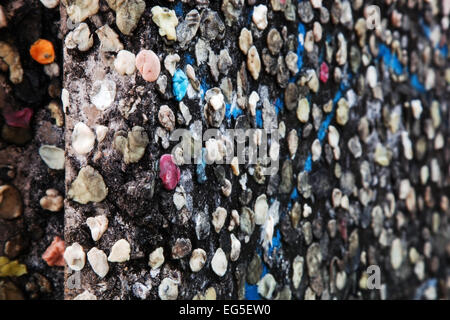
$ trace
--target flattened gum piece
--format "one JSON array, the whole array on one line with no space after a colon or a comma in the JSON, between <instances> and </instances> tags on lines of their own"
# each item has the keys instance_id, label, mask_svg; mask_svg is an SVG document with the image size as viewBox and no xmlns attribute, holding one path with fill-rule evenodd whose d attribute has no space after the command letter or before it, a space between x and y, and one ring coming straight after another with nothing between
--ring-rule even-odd
<instances>
[{"instance_id":1,"label":"flattened gum piece","mask_svg":"<svg viewBox=\"0 0 450 320\"><path fill-rule=\"evenodd\" d=\"M42 259L46 261L49 266L64 266L65 262L63 256L65 249L65 242L60 238L57 236L55 236L54 239L50 245L42 255Z\"/></svg>"}]
</instances>

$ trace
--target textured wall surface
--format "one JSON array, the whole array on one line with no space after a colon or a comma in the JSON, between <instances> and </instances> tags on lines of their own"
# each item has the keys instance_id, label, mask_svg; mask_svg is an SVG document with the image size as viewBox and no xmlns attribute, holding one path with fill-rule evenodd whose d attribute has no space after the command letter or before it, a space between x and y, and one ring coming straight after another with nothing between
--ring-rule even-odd
<instances>
[{"instance_id":1,"label":"textured wall surface","mask_svg":"<svg viewBox=\"0 0 450 320\"><path fill-rule=\"evenodd\" d=\"M61 190L61 172L43 167L37 151L44 144L64 148L65 196L64 202L65 280L50 276L66 299L448 299L450 291L450 227L449 222L450 164L450 69L448 53L450 0L347 1L335 0L183 0L167 1L61 0L60 6L46 11L59 12L58 37L63 46L61 103L64 114L64 133L52 123L39 130L50 117L48 110L39 110L33 119L32 142L21 151L35 155L36 168L29 173L44 182L22 191L24 197L36 189L30 205L25 200L25 218L50 186L43 170L58 176ZM48 224L45 245L62 229L60 224ZM246 140L242 159L234 158L238 143ZM252 158L252 145L261 149L267 141L267 152ZM21 261L28 266L42 264L37 255ZM379 277L379 287L371 289L372 282L370 265ZM47 149L46 156L57 157L59 150ZM207 129L217 129L212 138L203 136ZM181 155L193 151L195 159L185 159ZM9 152L11 140L1 152ZM36 243L31 251L43 251ZM278 169L270 175L265 168Z\"/></svg>"},{"instance_id":2,"label":"textured wall surface","mask_svg":"<svg viewBox=\"0 0 450 320\"><path fill-rule=\"evenodd\" d=\"M101 1L99 13L85 20L92 34L106 23L116 32L124 49L137 55L142 50L152 50L162 63L157 82L146 81L139 70L122 76L114 66L116 52L105 52L96 37L88 52L64 49L64 88L68 90L70 103L66 107L66 182L68 188L82 167L90 165L101 175L108 189L106 199L97 203L81 204L66 199L65 237L68 244L78 242L87 250L95 246L108 254L116 240L125 239L131 246L130 261L119 263L109 262L109 274L101 280L87 264L81 272L83 290L66 292L68 299L86 289L99 298L191 298L214 294L219 298L383 298L447 297L449 241L448 214L449 153L448 144L448 2L399 1L378 4L379 19L368 12L370 3L359 1L263 1L177 2L164 4L169 9L163 14L148 3L132 32L119 25L119 9L115 13ZM175 190L166 190L159 176L159 158L172 151L177 142L167 142L167 135L175 128L187 128L196 136L211 127L218 127L221 136L215 141L227 140L227 129L279 128L280 140L269 139L270 154L279 157L280 170L272 176L260 174L263 163L239 165L238 175L231 164L179 164L181 177ZM143 155L136 163L125 163L125 158L114 144L118 131L129 132L136 126L142 127L150 140ZM80 121L93 129L98 125L109 127L105 139L95 145L90 153L81 156L73 150L70 137L74 124ZM94 82L105 80L115 89L114 101L102 112L93 105ZM98 242L93 242L85 222L88 217L105 214L109 222L108 229ZM381 271L381 290L367 290L365 280L368 265L378 265ZM215 122L210 119L207 89L220 88L211 95L224 97ZM149 266L149 254L159 247L163 248L164 264L152 270ZM200 271L193 272L189 261L202 259L199 248L206 254L206 263ZM239 216L241 225L229 229L233 209ZM225 224L221 225L219 206L225 209ZM225 195L221 188L231 184L231 194ZM181 104L186 105L190 116L183 114ZM202 145L211 153L214 146ZM260 100L249 99L254 92Z\"/></svg>"},{"instance_id":3,"label":"textured wall surface","mask_svg":"<svg viewBox=\"0 0 450 320\"><path fill-rule=\"evenodd\" d=\"M7 0L0 3L0 40L1 44L0 99L1 128L0 141L0 187L11 186L19 191L19 198L10 202L11 194L3 193L1 198L0 237L0 257L26 265L27 273L19 277L5 277L2 269L0 273L0 300L11 298L42 299L62 299L64 296L63 267L50 267L41 257L56 236L63 239L64 213L61 206L64 195L64 171L49 168L39 155L39 148L45 144L61 148L64 160L64 119L60 102L62 79L60 70L62 69L62 36L58 37L60 16L57 9L48 9L36 0ZM33 60L29 53L30 47L38 38L44 38L53 42L56 53L55 62L50 65L42 65ZM52 189L59 193L59 207L51 212L40 205L40 200L46 196L46 191ZM12 207L22 207L18 216L9 216ZM10 72L8 64L14 60L15 72ZM12 81L11 74L21 75ZM6 203L13 204L9 209Z\"/></svg>"}]
</instances>

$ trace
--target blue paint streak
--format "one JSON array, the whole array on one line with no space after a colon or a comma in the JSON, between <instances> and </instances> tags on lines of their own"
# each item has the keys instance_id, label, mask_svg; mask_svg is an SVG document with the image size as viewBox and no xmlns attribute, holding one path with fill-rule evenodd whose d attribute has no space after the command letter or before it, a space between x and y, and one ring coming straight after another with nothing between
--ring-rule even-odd
<instances>
[{"instance_id":1,"label":"blue paint streak","mask_svg":"<svg viewBox=\"0 0 450 320\"><path fill-rule=\"evenodd\" d=\"M329 44L329 42L330 44L333 38L332 34L328 34L325 41Z\"/></svg>"},{"instance_id":2,"label":"blue paint streak","mask_svg":"<svg viewBox=\"0 0 450 320\"><path fill-rule=\"evenodd\" d=\"M321 124L319 128L318 135L318 140L322 143L326 135L327 131L328 128L334 116L334 112L330 112L332 113L328 114L324 121Z\"/></svg>"},{"instance_id":3,"label":"blue paint streak","mask_svg":"<svg viewBox=\"0 0 450 320\"><path fill-rule=\"evenodd\" d=\"M299 195L296 187L294 187L293 191L291 193L289 202L287 207L287 211L290 211L293 205L292 203L296 201L299 197ZM282 214L280 214L280 220L281 218L281 217L287 212L282 212Z\"/></svg>"},{"instance_id":4,"label":"blue paint streak","mask_svg":"<svg viewBox=\"0 0 450 320\"><path fill-rule=\"evenodd\" d=\"M261 296L258 294L257 289L257 285L251 285L247 283L245 285L245 299L248 300L261 300ZM257 252L261 258L263 269L262 273L261 278L268 273L268 271L267 267L264 262L261 256L261 252L259 252L259 248L258 247Z\"/></svg>"},{"instance_id":5,"label":"blue paint streak","mask_svg":"<svg viewBox=\"0 0 450 320\"><path fill-rule=\"evenodd\" d=\"M179 69L177 69L174 74L172 81L173 81L173 93L177 101L181 101L184 97L186 95L187 89L189 82L187 77L183 71Z\"/></svg>"},{"instance_id":6,"label":"blue paint streak","mask_svg":"<svg viewBox=\"0 0 450 320\"><path fill-rule=\"evenodd\" d=\"M282 93L280 97L276 99L275 104L275 110L277 115L280 114L278 113L284 109L284 94Z\"/></svg>"},{"instance_id":7,"label":"blue paint streak","mask_svg":"<svg viewBox=\"0 0 450 320\"><path fill-rule=\"evenodd\" d=\"M430 38L431 31L429 26L424 22L423 18L422 17L419 21L419 23L421 26L425 34L428 39Z\"/></svg>"},{"instance_id":8,"label":"blue paint streak","mask_svg":"<svg viewBox=\"0 0 450 320\"><path fill-rule=\"evenodd\" d=\"M290 211L292 207L292 202L289 202L287 207L287 211Z\"/></svg>"},{"instance_id":9,"label":"blue paint streak","mask_svg":"<svg viewBox=\"0 0 450 320\"><path fill-rule=\"evenodd\" d=\"M304 40L306 32L306 30L305 26L301 23L299 23L298 28L298 43L297 50L298 62L297 60L298 71L297 76L300 71L303 65L303 61L304 43L303 45L300 41L300 36L301 34L304 42Z\"/></svg>"},{"instance_id":10,"label":"blue paint streak","mask_svg":"<svg viewBox=\"0 0 450 320\"><path fill-rule=\"evenodd\" d=\"M320 51L319 57L318 60L318 65L320 66L322 63L324 59L324 47L322 47Z\"/></svg>"},{"instance_id":11,"label":"blue paint streak","mask_svg":"<svg viewBox=\"0 0 450 320\"><path fill-rule=\"evenodd\" d=\"M253 9L252 7L249 13L247 21L247 25L250 25L252 20L253 10Z\"/></svg>"},{"instance_id":12,"label":"blue paint streak","mask_svg":"<svg viewBox=\"0 0 450 320\"><path fill-rule=\"evenodd\" d=\"M402 74L403 72L403 67L400 61L396 55L392 53L391 52L387 46L383 44L379 44L379 52L378 57L383 59L384 63L389 67L398 75Z\"/></svg>"},{"instance_id":13,"label":"blue paint streak","mask_svg":"<svg viewBox=\"0 0 450 320\"><path fill-rule=\"evenodd\" d=\"M412 74L410 78L410 83L415 89L421 93L425 93L426 91L425 87L421 84L419 80L417 75L416 74Z\"/></svg>"},{"instance_id":14,"label":"blue paint streak","mask_svg":"<svg viewBox=\"0 0 450 320\"><path fill-rule=\"evenodd\" d=\"M309 172L311 172L312 168L312 156L313 155L309 154L305 162L304 169L304 171Z\"/></svg>"},{"instance_id":15,"label":"blue paint streak","mask_svg":"<svg viewBox=\"0 0 450 320\"><path fill-rule=\"evenodd\" d=\"M209 88L209 86L204 78L201 80L200 89L201 87L200 93L201 91L201 98L203 101L206 92Z\"/></svg>"},{"instance_id":16,"label":"blue paint streak","mask_svg":"<svg viewBox=\"0 0 450 320\"><path fill-rule=\"evenodd\" d=\"M444 44L440 47L438 44L436 47L439 51L442 56L446 58L448 55L448 46Z\"/></svg>"},{"instance_id":17,"label":"blue paint streak","mask_svg":"<svg viewBox=\"0 0 450 320\"><path fill-rule=\"evenodd\" d=\"M185 60L185 64L191 64L189 65L193 66L195 62L192 56L188 53L187 52L184 56Z\"/></svg>"},{"instance_id":18,"label":"blue paint streak","mask_svg":"<svg viewBox=\"0 0 450 320\"><path fill-rule=\"evenodd\" d=\"M433 279L430 279L424 283L418 288L416 290L414 300L422 300L425 292L429 287L435 287L436 289L437 283L437 279L435 278L431 278Z\"/></svg>"},{"instance_id":19,"label":"blue paint streak","mask_svg":"<svg viewBox=\"0 0 450 320\"><path fill-rule=\"evenodd\" d=\"M261 300L261 296L259 294L257 288L259 287L256 285L251 285L247 283L245 283L245 299L248 300ZM268 251L268 256L272 255L274 249L278 249L282 247L281 239L281 235L279 230L277 229L275 235L272 240L272 244L269 246ZM256 248L257 252L261 259L262 264L263 268L261 276L262 279L268 272L268 268L264 262L260 248Z\"/></svg>"},{"instance_id":20,"label":"blue paint streak","mask_svg":"<svg viewBox=\"0 0 450 320\"><path fill-rule=\"evenodd\" d=\"M255 117L257 128L262 128L263 126L262 114L262 110L256 110L256 115Z\"/></svg>"},{"instance_id":21,"label":"blue paint streak","mask_svg":"<svg viewBox=\"0 0 450 320\"><path fill-rule=\"evenodd\" d=\"M197 177L197 182L200 184L202 184L206 182L207 181L206 170L205 172L206 166L206 158L205 160L206 152L206 148L202 148L202 153L201 160L197 165L196 169Z\"/></svg>"},{"instance_id":22,"label":"blue paint streak","mask_svg":"<svg viewBox=\"0 0 450 320\"><path fill-rule=\"evenodd\" d=\"M183 16L183 5L181 1L179 2L175 5L174 10L177 16Z\"/></svg>"},{"instance_id":23,"label":"blue paint streak","mask_svg":"<svg viewBox=\"0 0 450 320\"><path fill-rule=\"evenodd\" d=\"M419 22L427 38L430 40L431 34L431 30L429 26L423 21L423 18L421 18ZM435 47L435 49L439 51L439 52L443 57L447 57L448 53L448 46L444 44L441 46L440 47L438 43Z\"/></svg>"},{"instance_id":24,"label":"blue paint streak","mask_svg":"<svg viewBox=\"0 0 450 320\"><path fill-rule=\"evenodd\" d=\"M342 97L344 92L350 88L350 82L353 76L350 72L347 75L347 79L345 79L341 82L339 90L336 93L333 99L333 106L332 110L326 117L322 122L319 128L317 138L322 145L326 136L328 128L332 121L334 117L337 103ZM310 151L305 162L304 171L309 172L312 170L312 156Z\"/></svg>"},{"instance_id":25,"label":"blue paint streak","mask_svg":"<svg viewBox=\"0 0 450 320\"><path fill-rule=\"evenodd\" d=\"M243 114L243 110L240 108L236 106L233 109L232 106L230 104L226 104L226 110L225 115L227 119L231 119L232 118L236 119L239 116Z\"/></svg>"},{"instance_id":26,"label":"blue paint streak","mask_svg":"<svg viewBox=\"0 0 450 320\"><path fill-rule=\"evenodd\" d=\"M257 290L257 285L251 285L247 283L245 285L245 299L248 300L261 300L261 298L258 293Z\"/></svg>"},{"instance_id":27,"label":"blue paint streak","mask_svg":"<svg viewBox=\"0 0 450 320\"><path fill-rule=\"evenodd\" d=\"M298 199L299 195L298 194L297 188L294 188L290 196L290 200L296 201L294 200Z\"/></svg>"},{"instance_id":28,"label":"blue paint streak","mask_svg":"<svg viewBox=\"0 0 450 320\"><path fill-rule=\"evenodd\" d=\"M329 113L325 119L321 124L319 128L318 135L318 139L322 144L326 134L329 126L335 114L335 106L340 99L342 98L343 92L347 90L350 86L350 81L352 77L351 73L349 73L348 76L348 80L346 81L341 82L339 90L335 95L333 99L333 107L332 112Z\"/></svg>"},{"instance_id":29,"label":"blue paint streak","mask_svg":"<svg viewBox=\"0 0 450 320\"><path fill-rule=\"evenodd\" d=\"M349 71L347 78L342 81L338 90L333 99L333 106L332 110L321 124L318 133L318 139L322 145L329 126L335 115L337 102L341 99L345 91L349 90L351 80L353 76ZM378 58L382 58L384 63L396 73L403 74L403 67L396 55L391 53L387 46L380 44ZM257 285L250 285L246 282L245 287L245 300L262 300L257 291ZM303 55L304 47L299 41L297 49L298 63L299 72L288 80L294 83L303 65ZM276 235L273 239L268 251L270 256L274 249L281 247L281 236L278 229ZM411 85L418 91L423 93L426 91L424 87L419 81L417 75L413 74L411 77ZM427 283L421 286L416 293L416 300L423 295L423 291L431 285L436 285L436 280L432 279ZM277 115L283 108L283 94L275 100L275 107ZM312 170L312 156L310 151L305 162L304 171L309 172ZM291 194L287 209L290 210L292 206L292 201L295 201L299 196L296 187ZM258 128L262 128L263 123L261 110L256 110L256 124ZM298 28L298 33L304 36L306 32L303 24L299 23ZM232 116L229 105L227 105L226 113L227 117ZM267 272L267 267L262 261L263 267L262 278ZM447 54L448 48L446 47L441 49ZM326 40L328 42L332 41L329 35ZM323 60L323 50L319 59ZM298 133L301 135L301 128ZM408 72L407 67L404 71ZM307 101L310 101L309 96ZM261 256L260 252L257 253Z\"/></svg>"},{"instance_id":30,"label":"blue paint streak","mask_svg":"<svg viewBox=\"0 0 450 320\"><path fill-rule=\"evenodd\" d=\"M325 119L320 125L317 137L320 143L322 144L326 136L327 131L330 124L334 117L336 105L343 95L350 87L350 82L353 76L349 71L348 77L341 82L340 87L338 91L335 95L333 99L333 107L332 112L329 113ZM380 43L379 48L379 53L378 58L382 58L384 63L389 67L397 74L401 74L405 71L409 73L407 67L404 71L404 69L396 55L392 53L386 45ZM426 89L420 82L416 74L412 74L410 77L410 82L411 86L415 88L418 92L422 93L426 93ZM304 166L304 171L309 172L312 170L312 157L311 153L309 153ZM328 37L326 41L329 41Z\"/></svg>"},{"instance_id":31,"label":"blue paint streak","mask_svg":"<svg viewBox=\"0 0 450 320\"><path fill-rule=\"evenodd\" d=\"M342 96L342 92L339 90L335 95L335 97L333 99L333 105L334 105L340 100Z\"/></svg>"}]
</instances>

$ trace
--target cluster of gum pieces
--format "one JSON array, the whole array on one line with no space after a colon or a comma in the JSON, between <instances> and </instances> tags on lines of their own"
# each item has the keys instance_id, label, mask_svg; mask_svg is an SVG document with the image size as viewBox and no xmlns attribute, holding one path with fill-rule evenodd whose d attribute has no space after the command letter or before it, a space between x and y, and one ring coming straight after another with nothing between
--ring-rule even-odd
<instances>
[{"instance_id":1,"label":"cluster of gum pieces","mask_svg":"<svg viewBox=\"0 0 450 320\"><path fill-rule=\"evenodd\" d=\"M281 144L270 149L281 159L279 173L265 178L258 175L259 166L240 166L235 161L218 180L226 186L219 197L229 197L233 188L234 204L218 201L233 210L218 206L209 213L216 233L230 233L231 250L219 247L208 253L202 248L192 249L193 240L177 238L170 258L157 248L149 254L149 265L156 269L162 267L165 260L189 258L190 272L200 272L204 266L210 266L220 281L232 270L240 274L234 296L247 299L346 298L351 287L358 288L350 294L383 299L395 292L384 282L380 291L368 291L366 266L382 263L376 255L388 251L383 269L393 274L406 274L411 267L414 271L412 277L420 282L415 293L417 297L436 298L438 291L436 278L427 278L424 269L427 262L436 273L441 259L432 250L432 235L447 227L442 218L448 211L448 196L441 192L433 196L432 190L443 190L448 173L442 164L449 156L443 150L446 137L441 116L447 112L447 102L434 93L448 88L449 78L447 38L450 4L445 0L436 7L425 2L402 1L421 17L418 23L426 34L419 39L427 49L421 54L409 51L408 36L401 23L415 23L389 0L381 5L383 12L391 12L389 17L380 17L380 25L370 30L366 21L372 18L363 1L271 1L265 4L224 1L221 7L228 27L240 19L244 9L250 8L247 27L242 29L236 41L240 50L231 54L223 48L218 56L210 53L209 62L211 76L202 74L199 101L207 100L204 108L220 109L227 93L227 85L212 88L216 74L227 74L232 65L242 65L237 77L237 96L246 102L226 101L223 122L229 126L248 116L255 128L277 127L281 132ZM183 209L185 193L178 188L184 169L169 153L159 158L159 176L165 190L174 191L174 203ZM151 10L160 36L176 42L175 28L182 3L176 2L176 11L156 6ZM143 49L135 57L135 66L145 81L156 82L161 74L160 58L154 51ZM420 155L420 173L413 182L404 174L393 180L389 168L399 161L413 163L415 154ZM406 233L414 223L414 216L422 211L429 215L420 244L409 243ZM167 62L166 69L173 75L174 95L179 103L184 99L189 85L185 73L179 69L169 70L172 64ZM180 281L167 277L157 286L160 299L178 299ZM208 23L214 38L226 29L222 16L210 9L203 9L202 15L216 21L198 19L197 23ZM172 109L161 106L158 116L161 126L170 131L175 127L175 118ZM250 258L245 257L244 270L238 272L240 247L253 244L257 243ZM206 177L203 163L195 169L198 186L215 177ZM275 16L285 17L288 27L271 28ZM150 286L136 285L136 297L148 297L141 291ZM427 140L437 155L426 159ZM238 82L244 79L254 90L250 93ZM205 110L205 122L210 126L221 127L210 121ZM213 292L225 296L218 286L211 285ZM382 82L391 84L398 92L390 92ZM412 95L413 99L402 101L399 95ZM195 46L202 47L205 40L199 37ZM363 233L369 233L374 242L367 242ZM213 141L208 144L214 149L221 143ZM330 248L338 248L344 253L329 252ZM196 298L206 297L204 291L199 291ZM204 228L197 218L195 228ZM231 61L239 54L243 61ZM179 93L176 83L184 83ZM257 48L266 41L268 48ZM222 228L228 220L231 227ZM186 17L196 16L191 10ZM94 295L84 292L84 298ZM82 255L77 247L76 254Z\"/></svg>"}]
</instances>

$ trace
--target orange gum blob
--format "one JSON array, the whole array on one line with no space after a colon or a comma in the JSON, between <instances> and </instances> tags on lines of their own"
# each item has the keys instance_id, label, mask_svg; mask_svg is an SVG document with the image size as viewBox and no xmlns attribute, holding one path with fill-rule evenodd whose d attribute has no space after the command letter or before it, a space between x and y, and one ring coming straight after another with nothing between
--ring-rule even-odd
<instances>
[{"instance_id":1,"label":"orange gum blob","mask_svg":"<svg viewBox=\"0 0 450 320\"><path fill-rule=\"evenodd\" d=\"M44 39L40 39L35 42L34 42L30 48L30 54L32 58L36 61L41 64L49 64L53 62L55 58L55 53L53 45L50 41Z\"/></svg>"}]
</instances>

